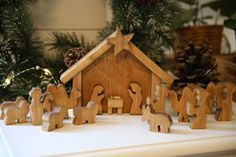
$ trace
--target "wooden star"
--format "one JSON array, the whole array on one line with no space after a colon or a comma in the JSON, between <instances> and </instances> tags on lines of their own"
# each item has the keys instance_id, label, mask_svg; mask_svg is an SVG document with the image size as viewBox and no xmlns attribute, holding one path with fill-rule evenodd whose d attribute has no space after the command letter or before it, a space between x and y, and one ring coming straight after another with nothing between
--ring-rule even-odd
<instances>
[{"instance_id":1,"label":"wooden star","mask_svg":"<svg viewBox=\"0 0 236 157\"><path fill-rule=\"evenodd\" d=\"M127 35L123 35L118 27L115 32L115 37L111 37L107 39L108 42L114 44L115 48L114 46L114 54L115 56L119 54L122 50L126 50L131 51L131 49L129 43L129 42L132 38L134 34L132 33Z\"/></svg>"}]
</instances>

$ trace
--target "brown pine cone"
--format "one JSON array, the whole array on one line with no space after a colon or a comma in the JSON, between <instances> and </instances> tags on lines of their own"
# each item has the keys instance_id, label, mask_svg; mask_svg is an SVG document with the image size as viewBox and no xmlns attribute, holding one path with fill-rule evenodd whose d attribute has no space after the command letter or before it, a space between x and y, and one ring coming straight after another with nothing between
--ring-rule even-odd
<instances>
[{"instance_id":1,"label":"brown pine cone","mask_svg":"<svg viewBox=\"0 0 236 157\"><path fill-rule=\"evenodd\" d=\"M84 56L87 54L87 50L84 48L82 47L78 47L80 48L72 48L67 51L64 56L64 61L65 65L69 68L70 67L78 61Z\"/></svg>"}]
</instances>

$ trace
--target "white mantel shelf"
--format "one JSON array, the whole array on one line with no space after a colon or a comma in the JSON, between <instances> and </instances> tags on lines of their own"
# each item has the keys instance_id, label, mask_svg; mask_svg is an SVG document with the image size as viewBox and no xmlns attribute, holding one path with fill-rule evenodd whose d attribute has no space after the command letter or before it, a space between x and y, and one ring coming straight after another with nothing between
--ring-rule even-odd
<instances>
[{"instance_id":1,"label":"white mantel shelf","mask_svg":"<svg viewBox=\"0 0 236 157\"><path fill-rule=\"evenodd\" d=\"M119 115L114 114L110 115L106 115L97 116L95 124L89 124L77 126L71 124L72 119L66 120L64 122L64 127L50 132L41 131L41 126L34 126L29 123L7 126L0 120L0 157L14 156L18 157L39 156L66 156L70 157L77 156L84 157L96 156L100 157L125 156L132 156L139 157L147 156L151 157L162 156L190 156L202 153L212 155L212 153L222 152L226 154L229 153L236 153L236 116L234 115L232 121L226 122L219 122L215 120L213 115L207 115L208 123L206 129L193 130L189 128L189 123L177 123L177 116L172 116L174 122L171 128L170 134L157 133L149 132L149 127L146 121L142 123L141 116L131 116L127 114Z\"/></svg>"}]
</instances>

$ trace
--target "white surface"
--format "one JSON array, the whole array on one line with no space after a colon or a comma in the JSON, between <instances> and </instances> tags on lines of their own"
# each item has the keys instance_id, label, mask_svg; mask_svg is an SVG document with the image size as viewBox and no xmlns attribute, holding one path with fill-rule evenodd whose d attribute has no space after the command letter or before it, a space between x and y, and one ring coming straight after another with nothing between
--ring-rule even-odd
<instances>
[{"instance_id":1,"label":"white surface","mask_svg":"<svg viewBox=\"0 0 236 157\"><path fill-rule=\"evenodd\" d=\"M173 116L172 117L174 121L170 134L157 133L149 132L149 127L147 122L141 122L141 116L131 116L127 114L123 115L107 115L97 116L96 123L78 126L71 124L71 120L66 120L63 128L55 130L51 132L46 132L41 130L41 126L33 126L29 123L7 126L3 124L3 121L0 121L0 135L1 139L0 144L0 156L19 156L23 157L34 156L56 156L60 155L65 156L123 156L164 156L183 155L230 150L236 149L236 115L231 122L219 122L215 121L213 115L208 115L208 123L206 129L193 130L189 128L189 123L177 123L177 117Z\"/></svg>"}]
</instances>

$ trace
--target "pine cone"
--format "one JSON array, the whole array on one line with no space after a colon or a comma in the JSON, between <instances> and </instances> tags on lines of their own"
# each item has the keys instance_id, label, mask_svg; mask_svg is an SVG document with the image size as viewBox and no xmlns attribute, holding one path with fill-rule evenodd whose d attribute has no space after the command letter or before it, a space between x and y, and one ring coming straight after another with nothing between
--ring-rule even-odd
<instances>
[{"instance_id":1,"label":"pine cone","mask_svg":"<svg viewBox=\"0 0 236 157\"><path fill-rule=\"evenodd\" d=\"M87 50L84 48L82 47L78 47L80 48L72 48L67 51L64 56L64 61L65 65L69 68L70 67L78 61L84 56L87 54Z\"/></svg>"}]
</instances>

